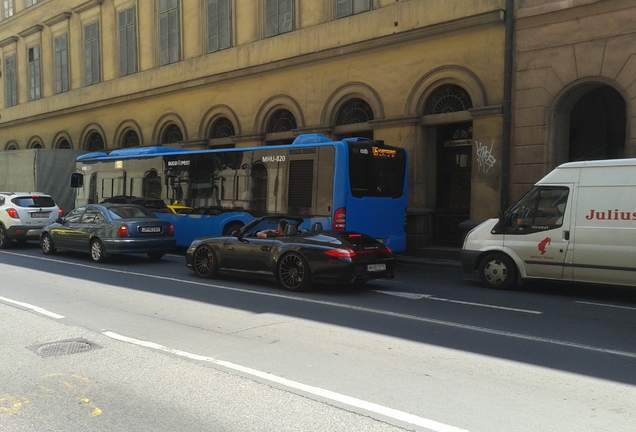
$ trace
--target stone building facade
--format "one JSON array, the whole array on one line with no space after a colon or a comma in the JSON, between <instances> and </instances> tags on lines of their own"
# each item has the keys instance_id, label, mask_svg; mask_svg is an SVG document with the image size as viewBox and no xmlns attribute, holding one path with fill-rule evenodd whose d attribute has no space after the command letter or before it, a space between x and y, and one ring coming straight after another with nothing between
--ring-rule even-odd
<instances>
[{"instance_id":1,"label":"stone building facade","mask_svg":"<svg viewBox=\"0 0 636 432\"><path fill-rule=\"evenodd\" d=\"M518 197L538 179L561 163L578 160L636 157L636 24L636 2L628 0L519 0L515 19L515 58L513 104L513 135L511 151L511 196Z\"/></svg>"},{"instance_id":2,"label":"stone building facade","mask_svg":"<svg viewBox=\"0 0 636 432\"><path fill-rule=\"evenodd\" d=\"M408 248L461 244L460 221L483 219L498 212L501 196L506 23L508 0L14 0L0 2L0 150L36 148L104 150L141 145L165 145L198 148L261 146L292 141L297 134L319 132L335 139L354 135L374 138L409 150ZM547 58L533 60L532 37L522 29L539 25L544 5L534 1L520 7L517 34L522 62L526 67L515 69L516 88L513 96L522 108L514 117L514 143L510 161L513 195L557 160L548 158L547 134L541 134L537 111L546 114L553 107L546 95L530 96L527 70ZM595 3L601 5L626 2L612 0ZM547 28L545 43L555 36ZM546 116L544 129L552 128Z\"/></svg>"}]
</instances>

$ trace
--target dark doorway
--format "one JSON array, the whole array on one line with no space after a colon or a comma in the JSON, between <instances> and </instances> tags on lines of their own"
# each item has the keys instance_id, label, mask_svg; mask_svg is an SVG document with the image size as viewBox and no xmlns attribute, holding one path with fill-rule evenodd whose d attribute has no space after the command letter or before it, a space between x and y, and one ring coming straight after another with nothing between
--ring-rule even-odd
<instances>
[{"instance_id":1,"label":"dark doorway","mask_svg":"<svg viewBox=\"0 0 636 432\"><path fill-rule=\"evenodd\" d=\"M471 184L472 152L472 122L445 125L437 127L437 179L435 229L435 244L442 246L461 246L463 239L463 231L458 227L460 223L470 218Z\"/></svg>"},{"instance_id":2,"label":"dark doorway","mask_svg":"<svg viewBox=\"0 0 636 432\"><path fill-rule=\"evenodd\" d=\"M604 86L592 90L583 95L573 106L570 117L569 148L569 161L620 158L624 157L626 117L625 108L625 101L619 93L610 87Z\"/></svg>"}]
</instances>

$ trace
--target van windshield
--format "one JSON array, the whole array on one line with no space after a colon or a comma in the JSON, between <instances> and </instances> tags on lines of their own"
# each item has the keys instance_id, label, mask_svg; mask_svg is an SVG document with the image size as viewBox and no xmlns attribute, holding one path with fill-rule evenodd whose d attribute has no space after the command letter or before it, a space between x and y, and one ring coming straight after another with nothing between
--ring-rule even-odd
<instances>
[{"instance_id":1,"label":"van windshield","mask_svg":"<svg viewBox=\"0 0 636 432\"><path fill-rule=\"evenodd\" d=\"M567 201L569 193L569 188L565 187L557 187L547 186L545 187L536 187L531 190L512 206L506 213L505 217L506 227L508 231L524 232L547 230L556 228L562 226Z\"/></svg>"}]
</instances>

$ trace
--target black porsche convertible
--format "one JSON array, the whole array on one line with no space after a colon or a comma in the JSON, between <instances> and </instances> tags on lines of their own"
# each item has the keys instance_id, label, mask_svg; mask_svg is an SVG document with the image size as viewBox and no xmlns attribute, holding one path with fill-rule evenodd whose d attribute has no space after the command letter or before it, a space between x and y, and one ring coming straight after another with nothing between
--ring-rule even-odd
<instances>
[{"instance_id":1,"label":"black porsche convertible","mask_svg":"<svg viewBox=\"0 0 636 432\"><path fill-rule=\"evenodd\" d=\"M276 281L284 289L297 291L306 290L315 284L361 284L373 279L390 279L394 277L395 258L390 249L369 236L360 233L336 231L324 231L318 222L310 229L300 228L303 218L294 217L266 216L257 219L228 236L199 238L193 241L186 253L186 263L198 276L209 278L221 274L229 274L259 277ZM283 224L285 232L279 233L274 232Z\"/></svg>"}]
</instances>

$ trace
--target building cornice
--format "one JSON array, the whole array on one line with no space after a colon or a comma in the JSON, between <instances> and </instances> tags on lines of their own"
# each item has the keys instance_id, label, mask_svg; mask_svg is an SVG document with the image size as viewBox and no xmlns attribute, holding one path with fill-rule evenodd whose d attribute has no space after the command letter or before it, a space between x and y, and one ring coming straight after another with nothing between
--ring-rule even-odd
<instances>
[{"instance_id":1,"label":"building cornice","mask_svg":"<svg viewBox=\"0 0 636 432\"><path fill-rule=\"evenodd\" d=\"M64 21L69 20L73 13L69 12L64 12L62 13L57 15L51 18L44 21L44 24L49 27Z\"/></svg>"},{"instance_id":2,"label":"building cornice","mask_svg":"<svg viewBox=\"0 0 636 432\"><path fill-rule=\"evenodd\" d=\"M95 7L100 6L102 5L104 0L89 0L82 4L73 8L72 11L79 14L84 12Z\"/></svg>"},{"instance_id":3,"label":"building cornice","mask_svg":"<svg viewBox=\"0 0 636 432\"><path fill-rule=\"evenodd\" d=\"M17 43L17 41L20 39L16 36L11 36L1 41L0 42L0 48L3 48L12 44Z\"/></svg>"},{"instance_id":4,"label":"building cornice","mask_svg":"<svg viewBox=\"0 0 636 432\"><path fill-rule=\"evenodd\" d=\"M40 24L37 24L29 28L18 33L19 37L25 38L36 33L38 33L42 31L44 27L44 26Z\"/></svg>"}]
</instances>

